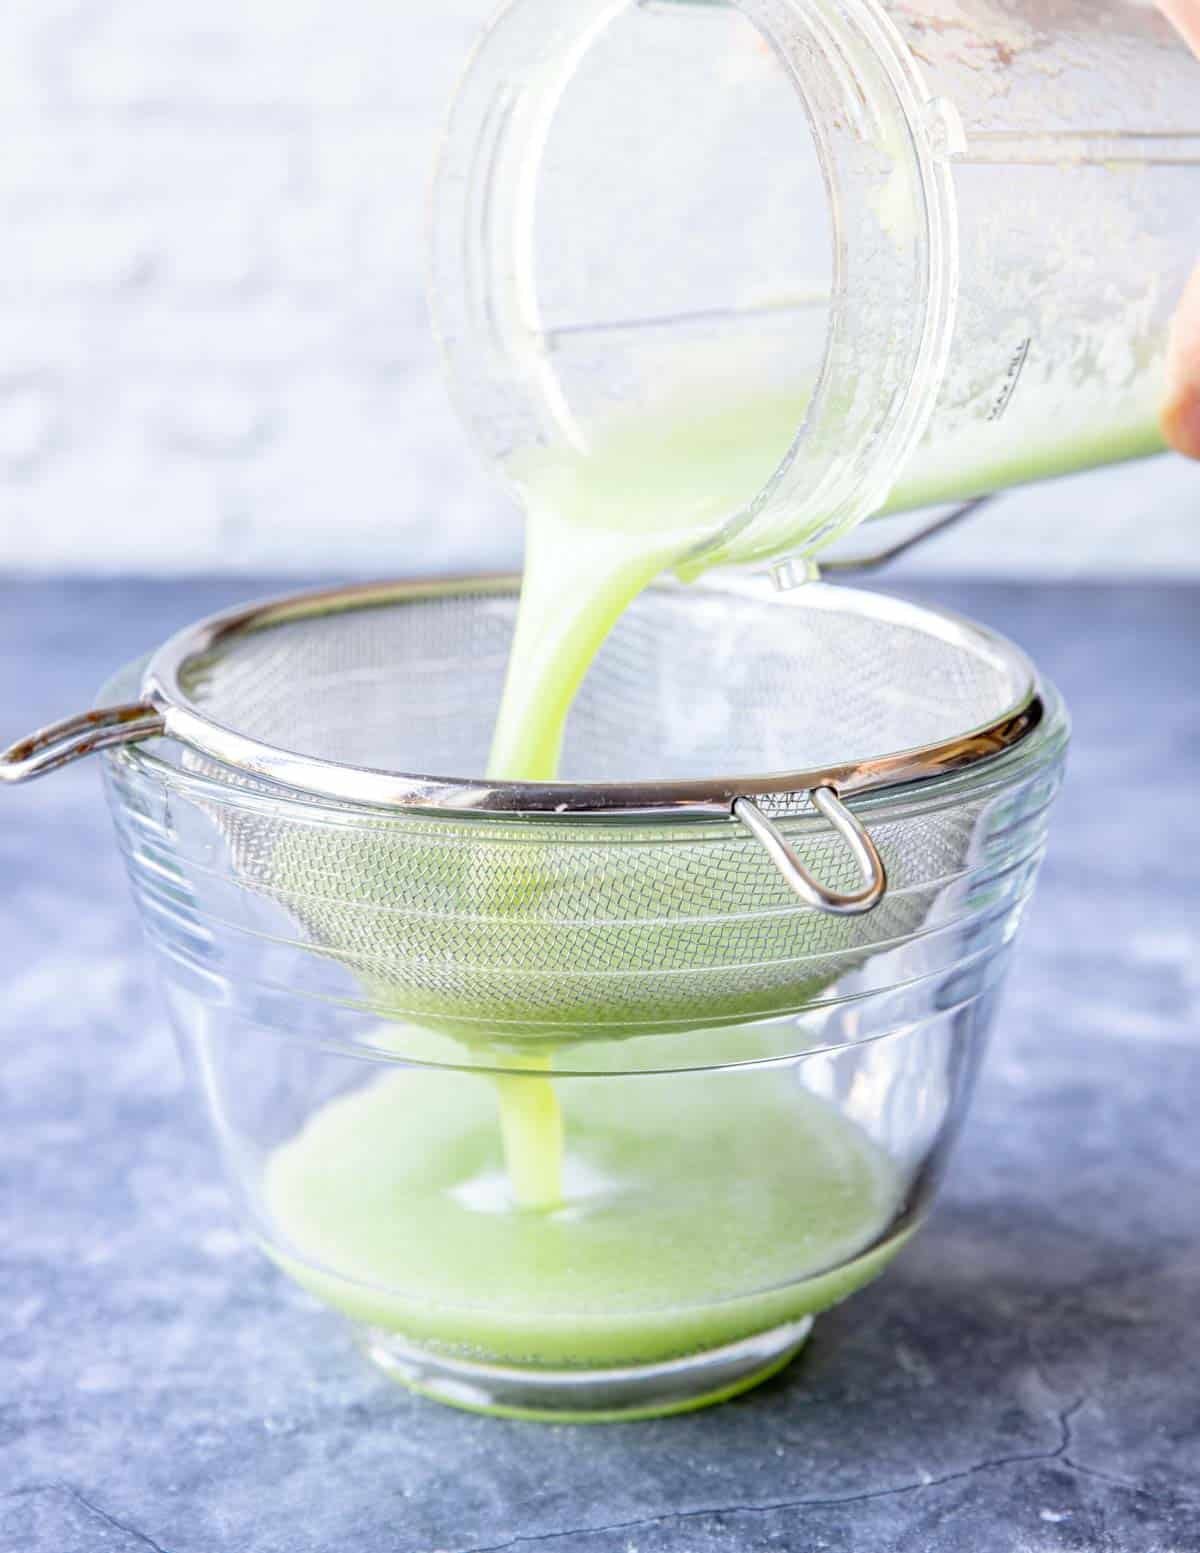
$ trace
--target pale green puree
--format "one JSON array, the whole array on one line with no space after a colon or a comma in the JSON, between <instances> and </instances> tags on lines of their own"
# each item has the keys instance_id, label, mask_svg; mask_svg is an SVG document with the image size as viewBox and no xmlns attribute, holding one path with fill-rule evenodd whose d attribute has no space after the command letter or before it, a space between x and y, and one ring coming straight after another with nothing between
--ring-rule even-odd
<instances>
[{"instance_id":1,"label":"pale green puree","mask_svg":"<svg viewBox=\"0 0 1200 1553\"><path fill-rule=\"evenodd\" d=\"M897 1247L868 1248L897 1210L894 1175L884 1154L862 1132L778 1070L748 1070L714 1088L688 1075L557 1081L568 1143L562 1205L552 1209L513 1209L489 1080L434 1072L395 1072L327 1105L269 1162L268 1207L300 1255L284 1264L304 1286L355 1319L466 1354L516 1364L608 1366L648 1363L737 1340L827 1307L873 1276Z\"/></svg>"}]
</instances>

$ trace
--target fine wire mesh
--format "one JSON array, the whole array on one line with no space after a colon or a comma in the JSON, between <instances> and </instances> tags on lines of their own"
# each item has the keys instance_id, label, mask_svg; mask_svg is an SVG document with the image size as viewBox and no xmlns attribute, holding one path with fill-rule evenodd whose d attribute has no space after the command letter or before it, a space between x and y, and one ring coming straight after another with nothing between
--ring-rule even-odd
<instances>
[{"instance_id":1,"label":"fine wire mesh","mask_svg":"<svg viewBox=\"0 0 1200 1553\"><path fill-rule=\"evenodd\" d=\"M484 1041L611 1034L690 1027L791 1012L807 1006L872 953L919 930L940 894L966 875L981 806L968 802L871 826L890 872L886 900L867 917L839 919L801 905L754 840L727 820L648 825L367 811L330 803L278 804L252 779L189 753L184 765L224 780L227 792L198 801L223 837L239 899L227 907L253 934L299 932L313 951L347 972L345 995L385 1013ZM579 780L747 775L875 756L961 734L1000 716L1021 692L1019 666L985 644L965 647L929 630L840 609L773 607L769 600L691 589L647 594L627 613L594 664L570 716L561 775ZM469 591L288 622L239 637L186 668L182 686L195 705L237 731L309 756L393 770L471 777L484 769L514 618L512 597ZM793 839L812 873L836 889L854 889L858 872L844 845L827 827L807 822ZM283 911L290 930L262 915Z\"/></svg>"}]
</instances>

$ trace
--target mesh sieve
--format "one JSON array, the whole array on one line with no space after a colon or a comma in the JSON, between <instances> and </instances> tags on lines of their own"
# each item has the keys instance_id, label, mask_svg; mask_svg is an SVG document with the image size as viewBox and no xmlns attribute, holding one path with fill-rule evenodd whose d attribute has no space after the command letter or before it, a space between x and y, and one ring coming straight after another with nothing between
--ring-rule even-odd
<instances>
[{"instance_id":1,"label":"mesh sieve","mask_svg":"<svg viewBox=\"0 0 1200 1553\"><path fill-rule=\"evenodd\" d=\"M942 884L965 868L979 807L955 802L870 823L889 881L870 914L843 916L799 899L786 860L763 855L772 838L829 892L853 894L863 861L814 809L814 795L887 793L999 758L1038 726L1042 705L1034 669L1012 645L973 625L879 595L816 586L777 596L748 585L652 589L626 613L594 663L570 715L559 783L496 784L468 775L483 770L515 619L515 583L504 579L342 590L230 613L175 637L148 664L139 702L49 730L3 757L45 770L93 746L165 733L179 742L170 768L195 781L192 801L222 836L231 875L246 897L282 911L318 954L347 969L355 997L386 1013L472 1034L608 1033L724 1022L803 1008L874 950L915 931ZM733 816L765 824L751 835Z\"/></svg>"},{"instance_id":2,"label":"mesh sieve","mask_svg":"<svg viewBox=\"0 0 1200 1553\"><path fill-rule=\"evenodd\" d=\"M982 633L947 632L940 616L894 608L885 598L830 589L798 596L804 607L765 607L763 595L681 589L655 591L626 613L589 673L569 720L560 775L569 784L706 782L723 770L741 778L769 773L831 770L961 738L1024 705L1035 686L1029 665ZM180 657L176 689L166 680L162 688L230 731L313 760L389 772L473 773L484 770L513 628L514 596L490 591L430 593L406 601L279 620L264 627L223 632L212 648Z\"/></svg>"}]
</instances>

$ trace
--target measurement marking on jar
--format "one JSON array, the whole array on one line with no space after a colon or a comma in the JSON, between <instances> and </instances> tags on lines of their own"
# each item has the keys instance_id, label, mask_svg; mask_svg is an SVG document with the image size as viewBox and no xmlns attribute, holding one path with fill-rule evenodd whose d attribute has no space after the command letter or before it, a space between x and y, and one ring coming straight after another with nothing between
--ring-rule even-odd
<instances>
[{"instance_id":1,"label":"measurement marking on jar","mask_svg":"<svg viewBox=\"0 0 1200 1553\"><path fill-rule=\"evenodd\" d=\"M988 421L993 422L1000 420L1007 410L1029 357L1032 344L1032 337L1026 337L1012 355L1005 372L1001 388L988 415Z\"/></svg>"}]
</instances>

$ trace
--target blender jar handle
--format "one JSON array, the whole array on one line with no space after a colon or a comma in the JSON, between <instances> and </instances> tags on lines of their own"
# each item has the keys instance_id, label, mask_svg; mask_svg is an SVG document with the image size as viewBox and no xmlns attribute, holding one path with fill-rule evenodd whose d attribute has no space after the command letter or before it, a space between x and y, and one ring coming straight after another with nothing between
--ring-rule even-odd
<instances>
[{"instance_id":1,"label":"blender jar handle","mask_svg":"<svg viewBox=\"0 0 1200 1553\"><path fill-rule=\"evenodd\" d=\"M164 732L164 720L160 712L148 703L134 703L94 710L53 724L16 743L0 754L0 781L16 784L38 778L99 750L158 736Z\"/></svg>"},{"instance_id":2,"label":"blender jar handle","mask_svg":"<svg viewBox=\"0 0 1200 1553\"><path fill-rule=\"evenodd\" d=\"M838 916L856 916L868 914L879 905L887 890L886 868L871 835L842 802L832 787L817 787L808 794L812 803L847 845L862 873L863 887L856 892L844 893L833 890L814 878L777 826L770 821L756 803L745 797L738 798L732 806L733 814L763 846L783 879L801 900L823 913Z\"/></svg>"}]
</instances>

